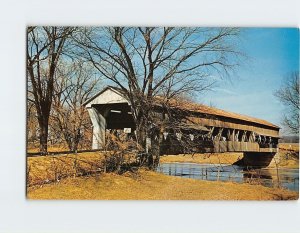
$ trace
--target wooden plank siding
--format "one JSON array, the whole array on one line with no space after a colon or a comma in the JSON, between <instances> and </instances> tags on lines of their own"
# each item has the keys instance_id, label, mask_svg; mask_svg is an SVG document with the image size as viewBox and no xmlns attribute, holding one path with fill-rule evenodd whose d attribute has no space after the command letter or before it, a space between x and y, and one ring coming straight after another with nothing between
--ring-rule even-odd
<instances>
[{"instance_id":1,"label":"wooden plank siding","mask_svg":"<svg viewBox=\"0 0 300 233\"><path fill-rule=\"evenodd\" d=\"M236 120L226 119L222 120L213 118L196 117L194 116L192 117L188 117L191 121L195 123L203 126L207 126L225 128L241 130L244 130L254 132L261 135L275 137L275 138L279 138L279 129L278 129L265 126L260 126L253 124L255 123L239 122Z\"/></svg>"},{"instance_id":2,"label":"wooden plank siding","mask_svg":"<svg viewBox=\"0 0 300 233\"><path fill-rule=\"evenodd\" d=\"M227 141L214 141L213 143L213 147L214 147L212 152L218 153L225 152L277 152L277 148L260 148L259 144L254 142L247 142Z\"/></svg>"}]
</instances>

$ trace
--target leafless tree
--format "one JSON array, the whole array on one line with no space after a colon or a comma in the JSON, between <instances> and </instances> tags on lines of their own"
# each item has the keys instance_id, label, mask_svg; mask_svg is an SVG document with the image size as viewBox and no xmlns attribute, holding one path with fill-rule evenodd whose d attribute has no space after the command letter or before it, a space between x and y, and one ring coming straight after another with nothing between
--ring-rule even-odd
<instances>
[{"instance_id":1,"label":"leafless tree","mask_svg":"<svg viewBox=\"0 0 300 233\"><path fill-rule=\"evenodd\" d=\"M35 147L35 145L38 139L38 125L35 108L34 103L30 101L28 101L27 106L27 143L28 147Z\"/></svg>"},{"instance_id":2,"label":"leafless tree","mask_svg":"<svg viewBox=\"0 0 300 233\"><path fill-rule=\"evenodd\" d=\"M64 139L68 146L70 151L77 151L79 145L84 139L85 132L91 130L91 123L87 112L83 105L84 102L96 93L99 89L100 78L95 74L93 67L79 60L71 63L72 64L62 63L57 67L56 77L54 84L54 92L53 105L51 113L51 122L50 126L52 129L58 136L63 135Z\"/></svg>"},{"instance_id":3,"label":"leafless tree","mask_svg":"<svg viewBox=\"0 0 300 233\"><path fill-rule=\"evenodd\" d=\"M291 133L299 135L299 113L300 109L299 102L299 72L297 71L298 72L294 72L287 77L283 85L280 89L275 92L275 96L284 104L285 108L285 112L283 116L282 124L288 128Z\"/></svg>"},{"instance_id":4,"label":"leafless tree","mask_svg":"<svg viewBox=\"0 0 300 233\"><path fill-rule=\"evenodd\" d=\"M208 88L214 81L213 75L225 76L237 63L238 53L235 48L235 40L239 34L238 28L181 28L165 27L161 28L151 27L144 28L140 27L131 28L123 27L106 27L104 28L84 28L80 37L74 37L81 49L81 55L91 62L102 75L120 89L129 101L131 105L131 109L136 128L137 141L144 149L146 145L146 138L151 136L151 132L157 130L157 117L154 110L157 106L157 97L159 97L160 105L168 108L170 100L187 93L192 94Z\"/></svg>"},{"instance_id":5,"label":"leafless tree","mask_svg":"<svg viewBox=\"0 0 300 233\"><path fill-rule=\"evenodd\" d=\"M28 97L34 97L29 101L33 102L35 107L39 125L40 152L43 154L47 153L48 126L54 90L54 79L57 66L62 56L66 50L68 39L74 30L74 28L66 27L27 27L27 66L28 88Z\"/></svg>"}]
</instances>

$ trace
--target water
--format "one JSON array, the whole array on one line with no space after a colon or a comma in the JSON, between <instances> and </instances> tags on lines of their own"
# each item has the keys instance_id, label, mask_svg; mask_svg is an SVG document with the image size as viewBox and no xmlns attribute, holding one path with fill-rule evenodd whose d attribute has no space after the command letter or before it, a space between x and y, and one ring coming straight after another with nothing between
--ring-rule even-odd
<instances>
[{"instance_id":1,"label":"water","mask_svg":"<svg viewBox=\"0 0 300 233\"><path fill-rule=\"evenodd\" d=\"M159 165L156 171L163 173L167 175L178 176L185 178L190 178L202 180L217 181L230 181L239 183L243 183L260 184L269 187L280 187L299 192L299 169L278 169L278 176L277 173L277 169L249 169L234 165L227 164L218 165L206 164L184 163L164 163Z\"/></svg>"}]
</instances>

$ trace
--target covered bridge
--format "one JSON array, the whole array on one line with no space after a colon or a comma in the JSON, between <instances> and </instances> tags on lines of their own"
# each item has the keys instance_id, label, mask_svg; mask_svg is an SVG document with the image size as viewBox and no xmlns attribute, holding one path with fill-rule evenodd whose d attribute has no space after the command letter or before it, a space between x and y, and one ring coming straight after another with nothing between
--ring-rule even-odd
<instances>
[{"instance_id":1,"label":"covered bridge","mask_svg":"<svg viewBox=\"0 0 300 233\"><path fill-rule=\"evenodd\" d=\"M176 107L189 113L188 118L194 123L187 125L185 138L189 138L189 140L194 141L195 149L201 152L244 152L273 153L277 151L277 147L279 136L279 127L267 121L244 115L234 113L207 106L200 104L196 104L188 102L182 102ZM105 133L107 129L121 130L129 134L134 134L135 127L131 112L130 104L117 88L108 87L103 90L87 101L84 104L88 111L93 125L93 149L100 149L105 139ZM178 141L182 140L183 136L170 130L164 134L164 140L162 144L164 154L173 153Z\"/></svg>"}]
</instances>

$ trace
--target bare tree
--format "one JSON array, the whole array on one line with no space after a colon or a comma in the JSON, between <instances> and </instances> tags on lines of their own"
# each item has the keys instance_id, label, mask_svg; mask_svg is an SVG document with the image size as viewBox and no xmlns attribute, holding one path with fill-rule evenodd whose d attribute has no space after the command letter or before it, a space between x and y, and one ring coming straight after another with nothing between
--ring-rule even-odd
<instances>
[{"instance_id":1,"label":"bare tree","mask_svg":"<svg viewBox=\"0 0 300 233\"><path fill-rule=\"evenodd\" d=\"M156 131L159 127L157 124L157 116L154 110L158 106L157 97L159 97L160 106L164 106L168 108L170 100L176 98L181 95L187 93L191 94L205 89L213 83L212 75L222 75L227 72L236 65L238 53L235 49L234 42L240 32L234 28L180 28L166 27L162 28L148 27L144 28L140 27L135 28L117 27L106 27L104 28L84 28L81 37L76 37L75 39L81 49L81 55L91 62L98 71L108 80L120 89L129 101L131 105L131 109L136 128L136 134L138 143L144 148L146 148L146 138L151 136L151 132ZM166 114L173 112L165 111Z\"/></svg>"},{"instance_id":2,"label":"bare tree","mask_svg":"<svg viewBox=\"0 0 300 233\"><path fill-rule=\"evenodd\" d=\"M35 147L35 145L38 139L38 125L35 108L34 103L30 101L28 101L27 106L27 146L30 147Z\"/></svg>"},{"instance_id":3,"label":"bare tree","mask_svg":"<svg viewBox=\"0 0 300 233\"><path fill-rule=\"evenodd\" d=\"M74 30L74 28L66 27L27 27L27 65L28 87L28 97L32 97L34 98L29 100L34 103L36 110L39 126L40 153L44 154L47 153L48 125L54 90L54 83L56 68L63 54L64 54L68 38Z\"/></svg>"},{"instance_id":4,"label":"bare tree","mask_svg":"<svg viewBox=\"0 0 300 233\"><path fill-rule=\"evenodd\" d=\"M68 146L70 151L77 151L79 145L84 139L85 132L91 130L91 123L87 112L83 105L83 103L98 91L100 79L95 74L93 67L79 60L70 64L62 63L57 67L57 72L54 85L54 94L53 105L51 113L51 122L50 126L57 135L63 135L64 139Z\"/></svg>"},{"instance_id":5,"label":"bare tree","mask_svg":"<svg viewBox=\"0 0 300 233\"><path fill-rule=\"evenodd\" d=\"M275 96L283 103L286 109L284 114L282 124L288 128L291 133L295 134L299 134L299 113L300 109L299 102L299 72L294 72L288 76L285 80L284 84L283 85L280 89L275 92Z\"/></svg>"}]
</instances>

